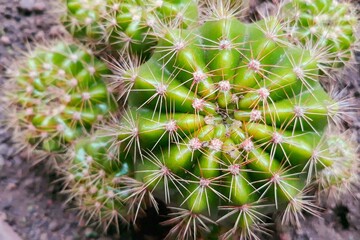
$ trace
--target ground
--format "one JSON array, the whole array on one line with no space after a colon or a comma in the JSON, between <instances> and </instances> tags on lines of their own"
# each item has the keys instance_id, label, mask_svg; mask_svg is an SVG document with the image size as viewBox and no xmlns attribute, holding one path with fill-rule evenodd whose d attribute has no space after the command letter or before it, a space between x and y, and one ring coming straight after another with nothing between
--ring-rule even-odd
<instances>
[{"instance_id":1,"label":"ground","mask_svg":"<svg viewBox=\"0 0 360 240\"><path fill-rule=\"evenodd\" d=\"M0 240L17 240L16 235L25 240L43 240L108 239L117 239L116 235L105 236L98 233L94 228L86 227L84 222L80 221L76 214L70 207L64 205L65 196L59 193L61 183L55 182L56 176L49 174L46 168L41 164L33 166L26 156L18 151L12 143L11 138L11 133L5 129L0 127ZM0 83L6 80L5 76L6 68L14 57L19 57L19 51L23 50L36 43L59 37L64 34L64 29L57 23L55 15L51 10L47 0L0 0ZM302 227L297 229L280 226L274 227L274 236L265 238L286 240L290 239L303 240L312 240L329 239L333 240L352 239L360 239L360 184L355 186L352 192L344 196L337 202L331 201L323 205L322 218L307 216L302 222ZM348 70L337 88L346 90L348 96L353 96L360 105L360 76L357 70L359 66L356 64ZM360 134L360 121L355 121L348 127ZM262 11L268 7L256 4L252 7L252 12L256 7ZM142 239L139 235L136 239Z\"/></svg>"}]
</instances>

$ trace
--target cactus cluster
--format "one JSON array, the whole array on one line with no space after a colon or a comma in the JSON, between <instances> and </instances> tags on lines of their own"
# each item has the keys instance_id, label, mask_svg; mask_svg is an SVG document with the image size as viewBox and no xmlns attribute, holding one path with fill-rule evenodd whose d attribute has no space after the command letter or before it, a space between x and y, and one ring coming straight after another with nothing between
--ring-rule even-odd
<instances>
[{"instance_id":1,"label":"cactus cluster","mask_svg":"<svg viewBox=\"0 0 360 240\"><path fill-rule=\"evenodd\" d=\"M170 0L108 0L104 1L94 0L67 0L65 13L63 17L63 21L68 30L76 37L100 50L104 48L110 48L116 50L125 50L137 54L146 58L151 53L151 47L156 45L156 36L153 31L161 31L160 26L163 24L167 24L185 28L197 22L198 12L196 1L192 0L178 0L174 1Z\"/></svg>"},{"instance_id":2,"label":"cactus cluster","mask_svg":"<svg viewBox=\"0 0 360 240\"><path fill-rule=\"evenodd\" d=\"M48 152L63 152L67 150L66 145L72 142L86 132L90 132L94 124L98 122L112 110L116 109L116 103L100 75L109 74L109 70L103 62L94 57L90 51L76 45L60 41L48 46L39 46L18 61L10 71L11 79L4 87L4 96L10 112L8 119L10 126L14 127L16 138L26 145L30 145L32 149Z\"/></svg>"},{"instance_id":3,"label":"cactus cluster","mask_svg":"<svg viewBox=\"0 0 360 240\"><path fill-rule=\"evenodd\" d=\"M356 182L359 164L356 146L341 124L355 108L350 101L324 89L319 80L324 70L338 67L350 58L352 47L357 41L354 35L355 15L348 16L350 5L341 3L332 7L333 0L309 1L294 0L283 7L283 13L296 7L298 14L288 13L287 22L277 17L268 17L258 22L246 23L241 21L240 5L236 1L208 0L200 7L198 1L186 0L104 0L69 0L65 2L66 12L62 20L74 37L98 50L109 48L121 51L107 58L108 66L83 47L63 42L59 42L49 47L38 47L20 61L5 89L10 114L9 123L15 130L15 135L19 136L34 148L51 153L61 153L66 192L78 207L81 216L106 229L114 225L119 232L125 226L133 227L152 209L161 214L160 208L165 204L168 212L163 223L169 230L165 239L258 239L259 234L267 234L266 222L275 213L284 224L299 224L304 212L318 215L313 189L336 196ZM117 91L118 102L114 100L113 91ZM289 30L294 38L288 42ZM202 15L198 16L198 8L203 8ZM118 109L123 110L113 114L108 114ZM105 75L110 83L103 81Z\"/></svg>"},{"instance_id":4,"label":"cactus cluster","mask_svg":"<svg viewBox=\"0 0 360 240\"><path fill-rule=\"evenodd\" d=\"M319 49L323 54L323 60L322 64L329 69L341 67L352 58L352 51L358 43L356 27L358 18L356 14L356 7L352 4L335 0L292 0L282 7L284 17L289 21L288 32L292 41L301 43L306 45L310 45L314 48Z\"/></svg>"}]
</instances>

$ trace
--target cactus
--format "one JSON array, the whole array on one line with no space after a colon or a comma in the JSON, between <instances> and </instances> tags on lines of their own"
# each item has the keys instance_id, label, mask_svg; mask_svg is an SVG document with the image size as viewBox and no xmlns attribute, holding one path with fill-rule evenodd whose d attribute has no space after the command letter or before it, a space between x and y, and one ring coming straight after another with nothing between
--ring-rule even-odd
<instances>
[{"instance_id":1,"label":"cactus","mask_svg":"<svg viewBox=\"0 0 360 240\"><path fill-rule=\"evenodd\" d=\"M287 42L280 21L274 18L251 24L245 24L232 17L220 17L215 14L195 31L168 28L160 38L153 57L141 66L125 71L119 67L123 84L128 91L128 109L119 120L113 119L112 124L101 127L108 146L114 147L125 156L117 160L120 166L131 166L132 170L118 178L118 194L123 207L115 211L136 224L138 213L149 207L158 208L158 199L166 203L171 211L165 224L172 226L167 238L194 239L208 233L221 235L223 239L239 238L244 239L256 238L256 232L266 232L265 221L266 215L281 210L283 222L298 222L303 210L316 215L316 209L307 187L313 183L322 169L330 167L334 164L329 148L324 148L324 134L328 122L341 120L342 105L325 92L318 81L319 70L317 61L310 52ZM116 171L108 173L113 178L105 181L113 182ZM97 152L95 147L87 151Z\"/></svg>"},{"instance_id":2,"label":"cactus","mask_svg":"<svg viewBox=\"0 0 360 240\"><path fill-rule=\"evenodd\" d=\"M288 32L292 40L312 47L321 51L325 50L322 62L324 69L340 68L352 59L352 52L358 44L357 29L357 18L356 8L352 3L340 2L337 0L316 0L312 1L306 0L292 0L283 6L281 11L285 18L289 21Z\"/></svg>"},{"instance_id":3,"label":"cactus","mask_svg":"<svg viewBox=\"0 0 360 240\"><path fill-rule=\"evenodd\" d=\"M83 47L59 41L47 46L38 46L18 61L10 71L11 78L4 87L5 102L8 110L8 125L14 129L15 142L20 142L22 146L28 146L33 150L48 153L60 153L67 150L66 145L72 142L80 136L91 131L93 125L103 119L110 111L115 109L116 103L102 78L103 73L109 75L110 71L104 63L94 57L92 53Z\"/></svg>"},{"instance_id":4,"label":"cactus","mask_svg":"<svg viewBox=\"0 0 360 240\"><path fill-rule=\"evenodd\" d=\"M80 214L83 218L88 217L87 224L91 221L100 224L106 231L113 223L120 233L120 225L126 225L130 223L131 218L129 213L127 212L126 193L120 189L121 177L129 174L132 166L127 163L123 155L116 149L111 147L110 137L102 137L96 134L91 139L79 139L76 145L68 152L70 161L64 171L67 189L66 191L70 196L69 200L74 199ZM116 159L121 161L114 161Z\"/></svg>"},{"instance_id":5,"label":"cactus","mask_svg":"<svg viewBox=\"0 0 360 240\"><path fill-rule=\"evenodd\" d=\"M355 143L356 143L355 135L348 130L344 132L341 132L331 127L325 135L326 140L324 141L327 145L332 147L326 147L331 150L331 152L334 163L331 167L327 168L320 172L318 179L320 194L323 194L327 197L324 199L338 200L345 193L351 192L354 184L358 181L359 166L358 155L358 148Z\"/></svg>"},{"instance_id":6,"label":"cactus","mask_svg":"<svg viewBox=\"0 0 360 240\"><path fill-rule=\"evenodd\" d=\"M104 1L94 0L66 0L66 7L67 10L63 17L64 24L73 35L87 43L92 43L93 46L98 49L109 47L116 50L129 50L133 53L137 54L146 58L150 54L152 46L156 45L156 39L153 31L158 29L163 24L170 24L185 28L197 21L198 14L197 9L197 3L193 0L178 0L174 1L164 0L148 0L144 1L132 0L108 0Z\"/></svg>"},{"instance_id":7,"label":"cactus","mask_svg":"<svg viewBox=\"0 0 360 240\"><path fill-rule=\"evenodd\" d=\"M164 224L171 227L165 239L214 239L216 235L223 239L258 239L258 234L267 234L266 219L275 212L281 219L282 223L298 225L304 211L315 215L319 214L310 188L317 184L321 191L331 194L350 187L357 178L359 167L356 149L345 134L340 138L337 129L353 107L348 101L324 90L318 79L326 68L338 66L349 59L351 54L350 46L355 44L353 16L345 17L347 5L338 4L341 11L335 12L327 0L303 4L293 0L302 11L306 5L316 15L312 21L309 12L301 13L291 29L302 44L295 45L287 40L286 24L276 18L267 18L255 23L243 23L239 21L241 4L235 1L207 0L204 5L203 24L191 30L187 29L197 18L197 7L192 0L161 1L113 0L67 0L66 4L67 12L63 20L70 32L83 41L89 41L98 50L105 48L128 51L131 60L136 52L140 60L126 62L122 57L119 63L113 63L114 56L108 61L113 68L113 76L106 65L81 46L59 42L49 47L38 47L19 62L21 67L12 72L12 79L5 88L6 103L15 110L8 117L9 125L13 127L18 141L24 141L34 149L50 154L67 152L64 168L66 191L78 206L81 216L107 230L113 224L119 232L124 227L136 225L139 218L145 216L148 209L153 208L160 213L160 203L165 203L170 211ZM115 90L121 89L119 96L124 98L126 110L120 115L101 123L102 118L115 109L117 105L102 78L104 74L111 78ZM303 30L319 20L324 22L313 26L323 31L319 36L315 30ZM332 13L340 20L335 25L327 20ZM329 29L336 29L336 36L328 37ZM94 133L92 137L82 138L85 133ZM139 67L144 57L149 60Z\"/></svg>"}]
</instances>

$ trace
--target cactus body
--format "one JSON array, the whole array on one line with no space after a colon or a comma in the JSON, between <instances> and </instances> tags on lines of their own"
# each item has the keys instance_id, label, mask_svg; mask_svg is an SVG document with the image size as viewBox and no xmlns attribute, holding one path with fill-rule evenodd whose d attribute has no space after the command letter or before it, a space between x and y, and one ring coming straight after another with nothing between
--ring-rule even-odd
<instances>
[{"instance_id":1,"label":"cactus body","mask_svg":"<svg viewBox=\"0 0 360 240\"><path fill-rule=\"evenodd\" d=\"M101 74L109 74L109 69L99 60L94 57L92 53L81 47L63 42L58 42L49 47L37 47L18 63L17 69L13 70L12 79L5 88L6 101L14 111L15 116L10 115L9 119L13 117L16 122L14 129L18 138L27 142L36 149L48 152L57 152L67 150L64 145L72 142L85 133L90 131L93 125L98 122L112 110L116 105L102 78Z\"/></svg>"},{"instance_id":2,"label":"cactus body","mask_svg":"<svg viewBox=\"0 0 360 240\"><path fill-rule=\"evenodd\" d=\"M82 216L93 216L89 219L100 225L106 230L110 225L115 223L119 230L121 224L124 225L128 224L131 219L128 215L127 207L125 199L130 196L120 189L121 185L119 179L124 176L128 175L132 166L125 162L125 158L121 153L110 146L109 137L100 137L96 135L89 139L80 139L72 151L72 160L68 165L66 170L67 180L67 185L72 186L68 189L71 199L75 199L75 202L78 206Z\"/></svg>"},{"instance_id":3,"label":"cactus body","mask_svg":"<svg viewBox=\"0 0 360 240\"><path fill-rule=\"evenodd\" d=\"M198 14L196 1L190 0L182 0L176 1L160 0L148 0L144 1L130 0L114 0L98 1L88 0L84 1L76 0L69 0L66 2L67 12L63 18L64 24L73 35L87 43L92 43L92 45L98 49L109 47L116 50L126 50L144 57L148 56L151 51L151 47L156 45L156 38L154 34L154 28L158 30L162 24L170 24L185 28L197 21Z\"/></svg>"},{"instance_id":4,"label":"cactus body","mask_svg":"<svg viewBox=\"0 0 360 240\"><path fill-rule=\"evenodd\" d=\"M317 62L308 51L284 42L282 30L276 19L269 19L253 24L244 24L234 18L225 18L218 20L209 20L195 31L169 29L160 40L153 57L137 69L131 69L121 77L130 91L128 101L129 108L116 128L108 130L123 151L132 157L134 171L129 174L131 184L124 180L123 185L138 206L156 205L155 197L163 200L173 211L167 223L173 225L168 237L176 236L180 239L195 239L202 232L218 232L225 239L234 237L251 238L256 230L262 231L263 214L285 209L284 219L296 219L303 209L312 211L305 189L319 170L334 163L326 154L316 154L329 118L336 113L338 105L319 85Z\"/></svg>"},{"instance_id":5,"label":"cactus body","mask_svg":"<svg viewBox=\"0 0 360 240\"><path fill-rule=\"evenodd\" d=\"M341 133L339 131L330 128L330 130L325 135L325 144L329 145L326 147L330 152L330 153L334 162L331 167L324 169L319 175L318 180L320 189L320 193L325 193L326 199L336 200L340 198L344 193L351 192L353 186L358 180L359 165L358 156L358 148L355 143L356 143L355 136L348 131Z\"/></svg>"},{"instance_id":6,"label":"cactus body","mask_svg":"<svg viewBox=\"0 0 360 240\"><path fill-rule=\"evenodd\" d=\"M358 41L356 34L357 17L355 11L355 6L350 3L341 3L337 0L316 0L312 1L302 0L293 0L284 6L282 10L285 18L289 20L289 28L288 32L294 41L298 41L304 44L309 44L314 47L326 50L327 54L324 55L323 64L328 67L340 67L350 60L352 55L352 51L357 43Z\"/></svg>"}]
</instances>

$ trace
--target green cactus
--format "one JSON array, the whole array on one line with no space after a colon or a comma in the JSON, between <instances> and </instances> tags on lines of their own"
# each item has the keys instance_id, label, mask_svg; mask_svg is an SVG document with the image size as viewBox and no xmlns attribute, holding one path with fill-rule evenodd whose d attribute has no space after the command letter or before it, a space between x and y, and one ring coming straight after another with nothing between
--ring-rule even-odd
<instances>
[{"instance_id":1,"label":"green cactus","mask_svg":"<svg viewBox=\"0 0 360 240\"><path fill-rule=\"evenodd\" d=\"M67 167L64 171L66 178L66 191L70 196L70 200L74 199L79 209L80 215L84 218L88 218L87 223L91 221L97 223L105 230L109 228L111 224L115 225L120 233L120 226L129 224L132 218L130 214L136 214L127 211L128 207L126 200L127 195L125 191L121 189L121 184L123 177L128 175L132 170L131 160L127 163L124 156L115 148L111 147L110 137L102 137L95 134L92 138L80 139L77 143L74 148L69 151L71 162L67 163Z\"/></svg>"},{"instance_id":2,"label":"green cactus","mask_svg":"<svg viewBox=\"0 0 360 240\"><path fill-rule=\"evenodd\" d=\"M325 194L326 199L337 200L345 193L351 192L353 186L359 179L358 175L360 168L358 158L358 148L356 144L356 140L355 135L348 130L344 132L340 132L335 128L330 128L328 132L325 135L324 145L328 146L323 148L329 149L334 161L333 165L321 171L318 177L319 188L319 192Z\"/></svg>"},{"instance_id":3,"label":"green cactus","mask_svg":"<svg viewBox=\"0 0 360 240\"><path fill-rule=\"evenodd\" d=\"M110 71L104 63L94 57L92 53L83 47L61 41L57 41L49 46L38 46L17 62L11 72L11 78L4 87L5 102L8 106L9 111L8 118L8 123L14 130L15 139L35 150L44 151L48 153L63 152L67 150L66 145L72 142L85 133L90 132L94 124L102 120L110 111L115 109L116 103L102 78L103 73L109 75Z\"/></svg>"},{"instance_id":4,"label":"green cactus","mask_svg":"<svg viewBox=\"0 0 360 240\"><path fill-rule=\"evenodd\" d=\"M67 10L63 18L63 23L72 34L76 37L87 43L91 43L97 49L107 48L109 47L116 50L126 50L144 57L147 57L151 51L151 47L156 45L156 38L153 30L161 30L160 26L164 24L170 24L185 28L197 21L198 13L196 1L192 0L178 0L174 1L166 0L108 0L104 1L94 0L66 0L66 6Z\"/></svg>"},{"instance_id":5,"label":"green cactus","mask_svg":"<svg viewBox=\"0 0 360 240\"><path fill-rule=\"evenodd\" d=\"M318 49L324 52L322 62L323 66L329 69L342 67L346 63L352 58L352 52L358 43L357 30L357 18L356 8L352 3L340 2L337 0L292 0L281 8L285 19L289 20L288 32L292 40L312 47Z\"/></svg>"},{"instance_id":6,"label":"green cactus","mask_svg":"<svg viewBox=\"0 0 360 240\"><path fill-rule=\"evenodd\" d=\"M287 43L282 27L277 19L268 19L252 24L245 24L234 18L219 18L211 16L207 22L194 31L168 28L160 39L152 58L140 67L120 71L123 84L128 91L128 109L119 120L114 119L112 124L102 127L102 136L108 141L107 146L115 147L126 156L117 161L119 166L132 166L130 171L122 176L118 188L123 207L115 212L136 213L121 215L135 223L138 213L150 206L158 208L157 198L161 200L173 211L165 223L173 226L167 238L194 239L208 232L221 235L223 239L240 238L248 239L256 238L255 231L265 232L264 219L268 213L283 211L283 222L298 222L303 210L315 214L316 210L306 188L313 183L321 169L331 167L334 163L331 152L323 147L323 135L329 121L338 121L341 116L343 104L331 98L323 89L318 81L319 70L318 63L311 52ZM103 169L103 161L101 157L96 162ZM87 151L97 153L96 148L90 146ZM124 172L118 168L109 176L115 176L117 171ZM75 169L82 169L75 163ZM84 177L80 174L79 182ZM96 177L100 172L94 171ZM84 160L86 154L81 153Z\"/></svg>"}]
</instances>

